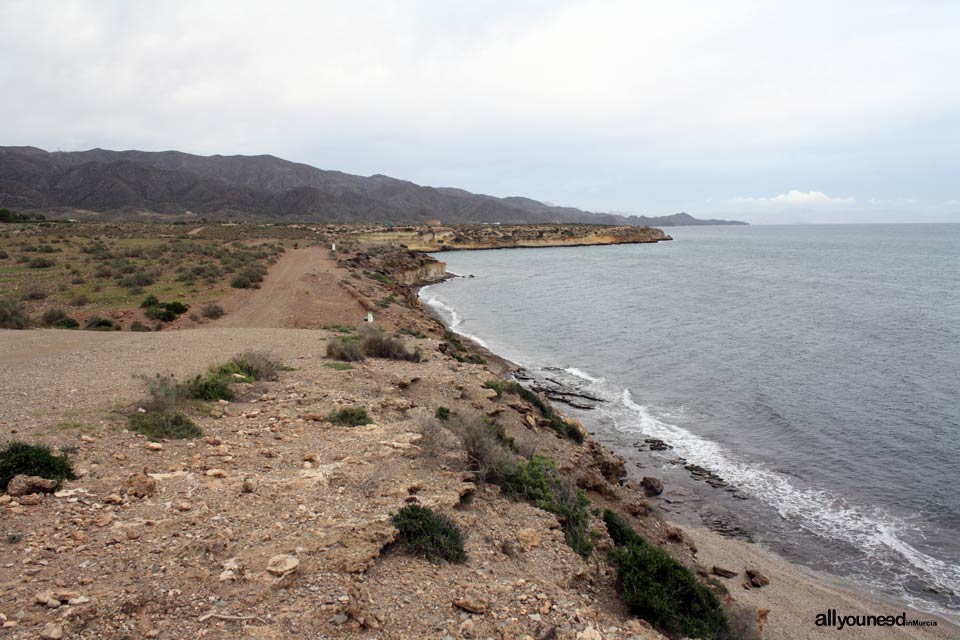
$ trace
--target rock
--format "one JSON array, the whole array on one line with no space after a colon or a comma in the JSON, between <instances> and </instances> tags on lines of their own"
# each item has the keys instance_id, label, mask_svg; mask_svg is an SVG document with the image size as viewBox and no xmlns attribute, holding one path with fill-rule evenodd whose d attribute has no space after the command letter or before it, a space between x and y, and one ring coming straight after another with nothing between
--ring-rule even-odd
<instances>
[{"instance_id":1,"label":"rock","mask_svg":"<svg viewBox=\"0 0 960 640\"><path fill-rule=\"evenodd\" d=\"M300 563L299 559L291 555L285 554L281 554L272 557L268 563L267 570L270 574L281 577L297 570Z\"/></svg>"},{"instance_id":2,"label":"rock","mask_svg":"<svg viewBox=\"0 0 960 640\"><path fill-rule=\"evenodd\" d=\"M338 613L330 618L330 623L337 626L345 624L350 620L350 617L344 613Z\"/></svg>"},{"instance_id":3,"label":"rock","mask_svg":"<svg viewBox=\"0 0 960 640\"><path fill-rule=\"evenodd\" d=\"M55 480L46 479L38 476L16 475L10 479L7 488L7 493L11 496L17 497L37 493L51 493L56 490L58 482Z\"/></svg>"},{"instance_id":4,"label":"rock","mask_svg":"<svg viewBox=\"0 0 960 640\"><path fill-rule=\"evenodd\" d=\"M41 631L40 637L45 640L60 640L64 637L63 624L51 622L45 625Z\"/></svg>"},{"instance_id":5,"label":"rock","mask_svg":"<svg viewBox=\"0 0 960 640\"><path fill-rule=\"evenodd\" d=\"M685 538L682 530L678 527L672 526L668 526L665 531L665 536L666 540L673 542L679 543L683 542Z\"/></svg>"},{"instance_id":6,"label":"rock","mask_svg":"<svg viewBox=\"0 0 960 640\"><path fill-rule=\"evenodd\" d=\"M208 477L219 478L224 478L228 475L226 471L222 469L218 468L214 468L206 471L205 475Z\"/></svg>"},{"instance_id":7,"label":"rock","mask_svg":"<svg viewBox=\"0 0 960 640\"><path fill-rule=\"evenodd\" d=\"M751 586L758 588L769 585L770 581L766 576L757 570L748 568L745 572Z\"/></svg>"},{"instance_id":8,"label":"rock","mask_svg":"<svg viewBox=\"0 0 960 640\"><path fill-rule=\"evenodd\" d=\"M603 640L602 634L596 629L592 626L588 625L583 631L578 633L576 637L579 640Z\"/></svg>"},{"instance_id":9,"label":"rock","mask_svg":"<svg viewBox=\"0 0 960 640\"><path fill-rule=\"evenodd\" d=\"M731 578L737 576L739 572L737 572L714 565L712 568L712 574L725 578Z\"/></svg>"},{"instance_id":10,"label":"rock","mask_svg":"<svg viewBox=\"0 0 960 640\"><path fill-rule=\"evenodd\" d=\"M663 487L662 483L659 479L652 477L643 477L640 484L647 496L653 496L660 495L663 491Z\"/></svg>"},{"instance_id":11,"label":"rock","mask_svg":"<svg viewBox=\"0 0 960 640\"><path fill-rule=\"evenodd\" d=\"M487 600L474 593L468 593L463 596L453 600L453 605L459 608L472 613L479 614L485 613L489 610L490 604Z\"/></svg>"},{"instance_id":12,"label":"rock","mask_svg":"<svg viewBox=\"0 0 960 640\"><path fill-rule=\"evenodd\" d=\"M259 487L259 480L255 477L251 476L247 476L243 478L242 487L242 493L253 493L257 491Z\"/></svg>"},{"instance_id":13,"label":"rock","mask_svg":"<svg viewBox=\"0 0 960 640\"><path fill-rule=\"evenodd\" d=\"M175 507L178 511L185 512L192 510L192 506L189 502L183 501L176 503Z\"/></svg>"},{"instance_id":14,"label":"rock","mask_svg":"<svg viewBox=\"0 0 960 640\"><path fill-rule=\"evenodd\" d=\"M123 498L119 494L113 493L115 494L110 494L106 496L103 500L104 503L109 504L115 505L119 505L123 503Z\"/></svg>"},{"instance_id":15,"label":"rock","mask_svg":"<svg viewBox=\"0 0 960 640\"><path fill-rule=\"evenodd\" d=\"M644 498L638 495L633 495L623 501L623 506L626 512L633 516L638 517L648 515L650 506L649 502Z\"/></svg>"},{"instance_id":16,"label":"rock","mask_svg":"<svg viewBox=\"0 0 960 640\"><path fill-rule=\"evenodd\" d=\"M576 483L578 487L588 491L595 491L610 499L615 498L617 494L616 487L610 484L600 472L595 469L591 468L583 471L577 476Z\"/></svg>"},{"instance_id":17,"label":"rock","mask_svg":"<svg viewBox=\"0 0 960 640\"><path fill-rule=\"evenodd\" d=\"M538 547L541 543L541 535L539 531L531 528L524 528L517 531L516 535L517 539L521 546L528 550Z\"/></svg>"},{"instance_id":18,"label":"rock","mask_svg":"<svg viewBox=\"0 0 960 640\"><path fill-rule=\"evenodd\" d=\"M526 414L524 417L524 421L527 427L531 429L536 429L538 425L537 421L534 416L530 414Z\"/></svg>"},{"instance_id":19,"label":"rock","mask_svg":"<svg viewBox=\"0 0 960 640\"><path fill-rule=\"evenodd\" d=\"M150 442L145 445L148 450L159 452L164 450L164 446L162 444L154 442Z\"/></svg>"},{"instance_id":20,"label":"rock","mask_svg":"<svg viewBox=\"0 0 960 640\"><path fill-rule=\"evenodd\" d=\"M43 494L27 494L29 495L24 495L18 498L19 504L25 506L33 506L41 504L43 501Z\"/></svg>"},{"instance_id":21,"label":"rock","mask_svg":"<svg viewBox=\"0 0 960 640\"><path fill-rule=\"evenodd\" d=\"M126 494L139 498L143 498L153 496L156 492L157 484L155 479L145 474L137 474L130 475L126 482Z\"/></svg>"}]
</instances>

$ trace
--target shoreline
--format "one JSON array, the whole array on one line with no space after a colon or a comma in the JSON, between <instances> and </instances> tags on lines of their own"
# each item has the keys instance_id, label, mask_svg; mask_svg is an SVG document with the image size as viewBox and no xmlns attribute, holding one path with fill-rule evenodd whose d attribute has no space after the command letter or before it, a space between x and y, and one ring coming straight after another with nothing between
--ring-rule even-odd
<instances>
[{"instance_id":1,"label":"shoreline","mask_svg":"<svg viewBox=\"0 0 960 640\"><path fill-rule=\"evenodd\" d=\"M654 517L666 525L681 528L695 551L693 556L706 567L718 566L736 571L739 575L724 583L736 600L761 612L766 611L763 637L808 639L849 638L960 638L960 616L923 611L890 594L873 592L866 586L843 577L790 561L763 545L721 535L705 526L673 521L653 498ZM834 608L841 615L872 616L896 616L906 613L906 619L935 621L936 626L910 626L885 628L881 631L872 627L847 627L840 631L834 627L818 627L815 623L817 615ZM412 290L422 310L485 358L492 373L507 376L524 367L497 354L474 338L449 327L442 316L421 298L423 288L443 284L449 277L437 282L421 284ZM759 571L771 579L770 584L760 589L739 586L747 567ZM609 445L599 432L589 430L589 437L619 457L625 454ZM588 416L590 412L578 413L578 418ZM596 428L587 417L588 427Z\"/></svg>"}]
</instances>

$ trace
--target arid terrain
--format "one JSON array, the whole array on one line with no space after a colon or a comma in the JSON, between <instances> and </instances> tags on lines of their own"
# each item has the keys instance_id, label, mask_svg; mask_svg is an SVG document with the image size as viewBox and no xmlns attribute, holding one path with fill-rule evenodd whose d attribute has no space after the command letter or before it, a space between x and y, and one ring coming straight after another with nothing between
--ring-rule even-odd
<instances>
[{"instance_id":1,"label":"arid terrain","mask_svg":"<svg viewBox=\"0 0 960 640\"><path fill-rule=\"evenodd\" d=\"M808 622L771 611L771 600L788 606L800 582L773 561L736 553L661 521L638 485L624 480L623 462L569 423L552 417L532 398L503 389L482 360L421 310L407 285L436 266L405 250L357 247L332 253L326 245L288 237L268 240L287 245L257 289L232 289L217 298L226 315L208 320L178 319L155 331L0 330L0 444L15 440L45 444L68 455L78 475L54 492L0 497L0 638L551 638L584 640L664 637L647 622L632 616L617 594L616 572L605 556L614 544L600 515L607 507L617 512L653 545L661 546L701 576L727 607L734 637L791 637ZM489 426L522 459L547 458L590 500L583 508L585 555L574 550L566 518L511 495L468 456L456 429L437 427L443 415ZM147 413L148 383L158 375L184 381L247 351L266 353L284 366L274 376L253 382L238 375L231 400L192 402L185 411L203 432L196 438L151 440L129 429L131 416ZM464 533L465 563L433 562L403 550L392 515L411 504L429 507L451 519ZM419 361L371 356L347 363L330 357L327 346L357 342L368 311L385 333L420 351ZM332 412L350 408L366 410L371 423L341 427L330 420ZM745 589L747 567L771 579L769 585ZM733 570L733 577L710 576L714 563ZM825 600L830 594L811 591L803 597ZM197 239L218 231L208 228L190 236ZM575 433L557 431L556 419ZM697 559L701 544L710 557Z\"/></svg>"}]
</instances>

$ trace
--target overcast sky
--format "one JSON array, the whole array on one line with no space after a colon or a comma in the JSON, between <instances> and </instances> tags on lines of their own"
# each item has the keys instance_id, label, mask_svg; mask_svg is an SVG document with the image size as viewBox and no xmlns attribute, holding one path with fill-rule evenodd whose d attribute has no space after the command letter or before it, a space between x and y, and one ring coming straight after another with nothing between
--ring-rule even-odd
<instances>
[{"instance_id":1,"label":"overcast sky","mask_svg":"<svg viewBox=\"0 0 960 640\"><path fill-rule=\"evenodd\" d=\"M317 166L366 175L382 173L428 185L459 187L500 196L519 195L594 210L660 215L685 210L694 215L735 217L755 222L960 221L960 2L911 0L755 2L493 0L273 1L0 0L0 144L59 149L174 149L201 154L271 154Z\"/></svg>"}]
</instances>

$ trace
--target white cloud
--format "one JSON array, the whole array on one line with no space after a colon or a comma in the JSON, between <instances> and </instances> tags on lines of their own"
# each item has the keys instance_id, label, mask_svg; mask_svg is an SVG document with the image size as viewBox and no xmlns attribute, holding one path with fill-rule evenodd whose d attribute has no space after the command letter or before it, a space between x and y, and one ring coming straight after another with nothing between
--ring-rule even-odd
<instances>
[{"instance_id":1,"label":"white cloud","mask_svg":"<svg viewBox=\"0 0 960 640\"><path fill-rule=\"evenodd\" d=\"M851 205L856 204L856 199L852 197L833 197L821 191L807 191L792 190L772 197L743 197L733 198L730 202L734 204L800 205L805 206L828 205Z\"/></svg>"}]
</instances>

